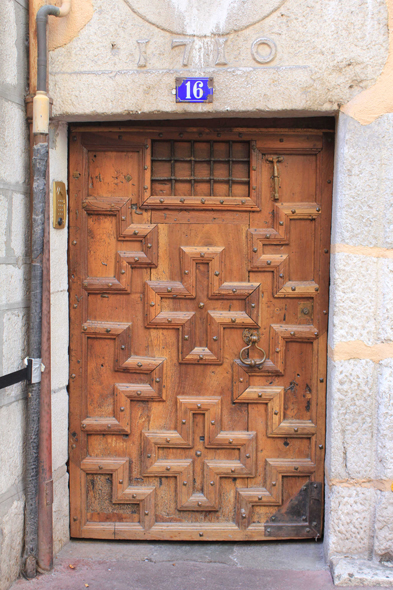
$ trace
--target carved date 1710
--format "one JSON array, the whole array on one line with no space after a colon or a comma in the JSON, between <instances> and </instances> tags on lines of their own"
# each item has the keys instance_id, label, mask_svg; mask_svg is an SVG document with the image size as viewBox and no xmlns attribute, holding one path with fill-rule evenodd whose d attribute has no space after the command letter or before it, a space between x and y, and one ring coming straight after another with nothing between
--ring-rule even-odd
<instances>
[{"instance_id":1,"label":"carved date 1710","mask_svg":"<svg viewBox=\"0 0 393 590\"><path fill-rule=\"evenodd\" d=\"M259 64L267 64L274 60L277 54L277 47L274 41L265 37L259 37L252 42L250 49L252 58ZM189 38L183 39L172 39L171 48L183 47L183 51L181 57L181 66L189 66L192 55L192 50L195 39ZM216 38L214 52L214 66L224 66L228 65L225 51L226 47L227 38ZM140 68L148 66L148 44L151 39L141 39L137 41L139 51L139 55L137 65ZM260 53L263 46L267 52Z\"/></svg>"}]
</instances>

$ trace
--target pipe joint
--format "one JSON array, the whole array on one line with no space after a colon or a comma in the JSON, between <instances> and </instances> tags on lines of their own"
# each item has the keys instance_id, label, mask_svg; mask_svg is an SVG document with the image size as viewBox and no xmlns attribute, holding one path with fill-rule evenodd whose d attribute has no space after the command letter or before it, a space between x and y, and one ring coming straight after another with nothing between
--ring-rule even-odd
<instances>
[{"instance_id":1,"label":"pipe joint","mask_svg":"<svg viewBox=\"0 0 393 590\"><path fill-rule=\"evenodd\" d=\"M37 91L37 92L33 99L33 135L42 134L47 135L49 132L49 98L45 91Z\"/></svg>"},{"instance_id":2,"label":"pipe joint","mask_svg":"<svg viewBox=\"0 0 393 590\"><path fill-rule=\"evenodd\" d=\"M38 11L36 17L36 22L43 22L47 23L47 17L51 15L58 17L60 16L60 12L62 8L51 5L43 5Z\"/></svg>"}]
</instances>

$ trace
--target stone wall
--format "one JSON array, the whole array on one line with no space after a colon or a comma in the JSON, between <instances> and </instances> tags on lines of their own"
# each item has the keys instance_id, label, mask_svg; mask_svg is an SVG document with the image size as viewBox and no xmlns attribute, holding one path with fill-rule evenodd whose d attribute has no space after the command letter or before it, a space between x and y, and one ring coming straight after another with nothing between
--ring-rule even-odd
<instances>
[{"instance_id":1,"label":"stone wall","mask_svg":"<svg viewBox=\"0 0 393 590\"><path fill-rule=\"evenodd\" d=\"M25 117L25 99L27 80L28 32L28 0L1 0L0 5L0 277L0 376L22 368L22 360L27 354L27 331L29 296L29 180L28 133ZM24 508L24 446L26 385L17 384L0 391L0 446L1 450L0 471L0 590L6 590L19 573L21 555L23 546Z\"/></svg>"},{"instance_id":2,"label":"stone wall","mask_svg":"<svg viewBox=\"0 0 393 590\"><path fill-rule=\"evenodd\" d=\"M337 583L350 582L349 573L356 568L352 560L343 563L339 558L353 558L393 563L393 354L393 208L392 204L393 170L390 154L393 148L393 114L385 114L365 127L346 114L341 114L338 127L335 173L332 242L329 342L326 486L326 524L325 539L327 555L333 563Z\"/></svg>"}]
</instances>

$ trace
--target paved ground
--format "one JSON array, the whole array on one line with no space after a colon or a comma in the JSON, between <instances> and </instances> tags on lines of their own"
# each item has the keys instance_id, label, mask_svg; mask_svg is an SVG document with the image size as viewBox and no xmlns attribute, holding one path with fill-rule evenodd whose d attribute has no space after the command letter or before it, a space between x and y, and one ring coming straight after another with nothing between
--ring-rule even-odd
<instances>
[{"instance_id":1,"label":"paved ground","mask_svg":"<svg viewBox=\"0 0 393 590\"><path fill-rule=\"evenodd\" d=\"M29 581L20 579L12 586L12 590L114 590L247 590L255 588L262 590L328 590L334 588L329 570L323 560L322 545L313 541L269 543L157 543L86 541L72 541L65 546L56 560L54 571ZM353 585L350 590L357 590Z\"/></svg>"}]
</instances>

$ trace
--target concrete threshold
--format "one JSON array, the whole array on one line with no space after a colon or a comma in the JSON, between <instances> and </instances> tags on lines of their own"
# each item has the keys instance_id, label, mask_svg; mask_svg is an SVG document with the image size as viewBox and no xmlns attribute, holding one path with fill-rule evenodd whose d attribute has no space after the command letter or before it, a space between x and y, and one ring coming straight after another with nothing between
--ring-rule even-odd
<instances>
[{"instance_id":1,"label":"concrete threshold","mask_svg":"<svg viewBox=\"0 0 393 590\"><path fill-rule=\"evenodd\" d=\"M85 590L156 590L239 590L248 590L253 587L262 590L326 590L334 588L330 572L324 561L322 544L313 541L297 542L240 543L122 542L90 541L78 540L69 542L60 552L56 559L53 572L41 575L30 581L20 579L12 586L12 590Z\"/></svg>"}]
</instances>

